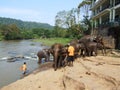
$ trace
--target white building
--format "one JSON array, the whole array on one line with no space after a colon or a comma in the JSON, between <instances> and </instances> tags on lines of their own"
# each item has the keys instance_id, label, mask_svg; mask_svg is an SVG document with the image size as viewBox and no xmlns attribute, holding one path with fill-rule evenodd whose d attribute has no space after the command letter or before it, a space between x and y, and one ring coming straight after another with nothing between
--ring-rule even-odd
<instances>
[{"instance_id":1,"label":"white building","mask_svg":"<svg viewBox=\"0 0 120 90\"><path fill-rule=\"evenodd\" d=\"M117 46L117 47L119 46L120 48L120 0L92 0L92 7L91 5L92 14L93 26L92 24L93 28L92 27L93 31L92 33L95 34L100 34L104 36L111 34L116 40ZM116 37L115 35L116 33Z\"/></svg>"}]
</instances>

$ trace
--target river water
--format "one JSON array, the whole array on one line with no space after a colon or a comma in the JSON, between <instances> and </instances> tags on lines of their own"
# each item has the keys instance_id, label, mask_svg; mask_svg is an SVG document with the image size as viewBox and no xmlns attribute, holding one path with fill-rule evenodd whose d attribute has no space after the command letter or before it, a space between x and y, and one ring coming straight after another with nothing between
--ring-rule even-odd
<instances>
[{"instance_id":1,"label":"river water","mask_svg":"<svg viewBox=\"0 0 120 90\"><path fill-rule=\"evenodd\" d=\"M22 76L23 78L22 73L19 68L20 68L21 65L25 62L27 63L28 71L29 69L28 73L32 72L34 70L39 67L39 64L37 64L37 57L36 55L38 51L44 48L46 48L45 46L41 46L41 43L37 42L33 42L32 40L22 40L18 41L0 41L0 88L13 82L20 79ZM17 58L15 62L8 62L8 58L13 57L17 57L19 56L23 56L26 58Z\"/></svg>"}]
</instances>

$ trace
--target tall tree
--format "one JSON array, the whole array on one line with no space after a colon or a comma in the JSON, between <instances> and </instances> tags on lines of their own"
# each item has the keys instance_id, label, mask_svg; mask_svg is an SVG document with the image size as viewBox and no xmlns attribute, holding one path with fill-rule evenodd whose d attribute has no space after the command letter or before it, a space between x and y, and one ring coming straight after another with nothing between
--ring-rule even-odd
<instances>
[{"instance_id":1,"label":"tall tree","mask_svg":"<svg viewBox=\"0 0 120 90\"><path fill-rule=\"evenodd\" d=\"M89 16L90 6L91 8L91 2L92 4L91 0L84 0L78 5L78 9L83 12L84 12L84 15L82 16Z\"/></svg>"},{"instance_id":2,"label":"tall tree","mask_svg":"<svg viewBox=\"0 0 120 90\"><path fill-rule=\"evenodd\" d=\"M80 25L81 27L79 19L79 12L78 8L74 8L68 11L64 11L58 12L55 18L55 25L58 27L66 28L70 37L77 37L78 34L78 37L80 33L81 34L82 29L81 29ZM56 29L57 30L60 28Z\"/></svg>"},{"instance_id":3,"label":"tall tree","mask_svg":"<svg viewBox=\"0 0 120 90\"><path fill-rule=\"evenodd\" d=\"M84 25L85 30L85 34L90 34L91 32L92 27L91 26L90 12L91 2L91 0L83 0L78 6L79 12L84 12L83 17L83 21L82 22Z\"/></svg>"}]
</instances>

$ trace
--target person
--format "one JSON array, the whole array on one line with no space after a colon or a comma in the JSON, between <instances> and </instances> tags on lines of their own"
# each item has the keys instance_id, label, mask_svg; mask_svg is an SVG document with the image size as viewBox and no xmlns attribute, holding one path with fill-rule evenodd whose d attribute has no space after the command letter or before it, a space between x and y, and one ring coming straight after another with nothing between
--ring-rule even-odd
<instances>
[{"instance_id":1,"label":"person","mask_svg":"<svg viewBox=\"0 0 120 90\"><path fill-rule=\"evenodd\" d=\"M27 66L25 61L24 64L19 68L23 71L23 75L25 75L27 70Z\"/></svg>"},{"instance_id":2,"label":"person","mask_svg":"<svg viewBox=\"0 0 120 90\"><path fill-rule=\"evenodd\" d=\"M68 45L68 65L71 66L72 65L73 67L74 56L74 52L75 50L73 46L69 44Z\"/></svg>"}]
</instances>

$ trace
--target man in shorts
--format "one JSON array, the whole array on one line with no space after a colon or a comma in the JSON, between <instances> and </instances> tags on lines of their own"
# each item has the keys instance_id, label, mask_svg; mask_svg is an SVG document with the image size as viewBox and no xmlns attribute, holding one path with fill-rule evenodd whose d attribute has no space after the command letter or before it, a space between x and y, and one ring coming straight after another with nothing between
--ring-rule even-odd
<instances>
[{"instance_id":1,"label":"man in shorts","mask_svg":"<svg viewBox=\"0 0 120 90\"><path fill-rule=\"evenodd\" d=\"M74 56L74 52L75 50L73 46L69 44L68 51L68 64L69 66L73 66Z\"/></svg>"}]
</instances>

